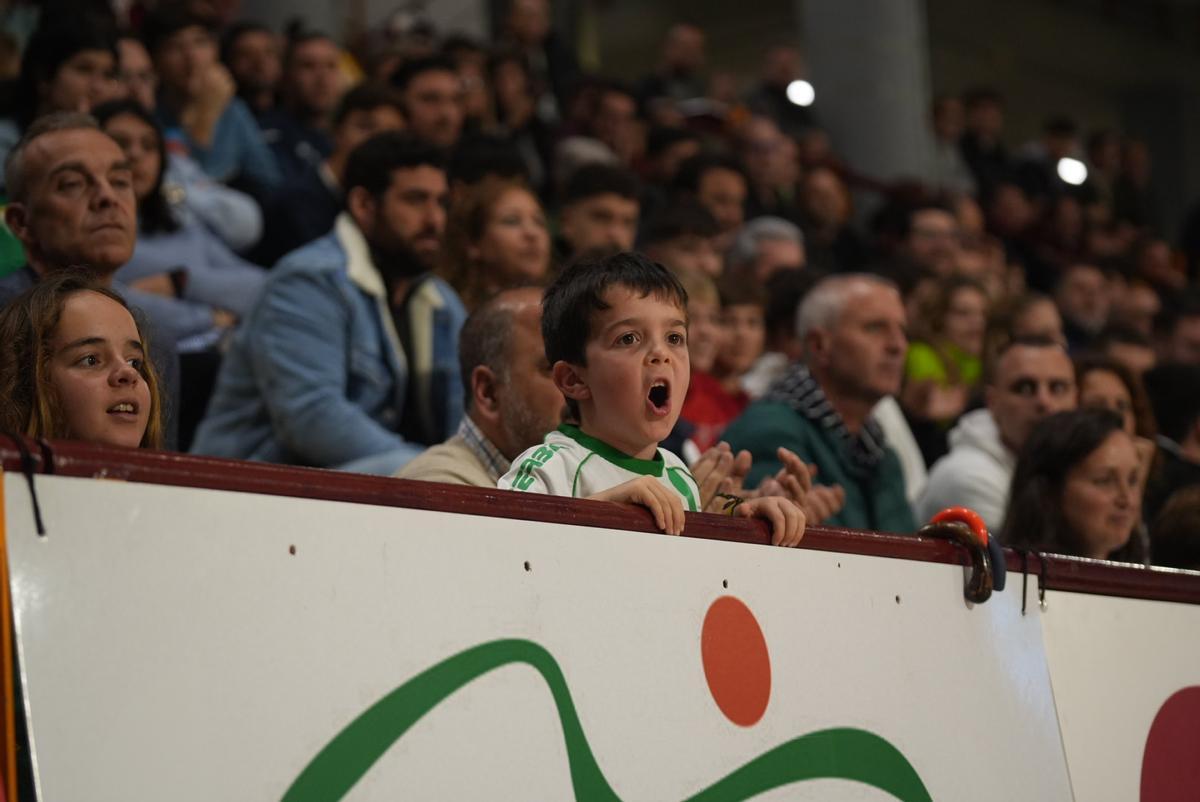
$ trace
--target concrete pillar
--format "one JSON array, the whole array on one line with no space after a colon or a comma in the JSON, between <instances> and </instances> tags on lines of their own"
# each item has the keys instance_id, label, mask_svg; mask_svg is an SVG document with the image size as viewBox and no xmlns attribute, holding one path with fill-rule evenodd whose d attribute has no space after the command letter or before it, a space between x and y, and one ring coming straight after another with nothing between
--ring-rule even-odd
<instances>
[{"instance_id":1,"label":"concrete pillar","mask_svg":"<svg viewBox=\"0 0 1200 802\"><path fill-rule=\"evenodd\" d=\"M925 0L795 0L803 32L810 79L816 93L815 111L822 126L829 131L836 150L863 174L884 180L927 175L932 162L933 140L929 120L931 97Z\"/></svg>"}]
</instances>

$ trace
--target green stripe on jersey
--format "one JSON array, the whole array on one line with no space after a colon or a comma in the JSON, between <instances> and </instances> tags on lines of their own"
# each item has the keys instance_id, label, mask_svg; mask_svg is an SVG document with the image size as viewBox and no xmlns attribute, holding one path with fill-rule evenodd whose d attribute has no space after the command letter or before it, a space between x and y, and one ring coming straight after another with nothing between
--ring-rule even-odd
<instances>
[{"instance_id":1,"label":"green stripe on jersey","mask_svg":"<svg viewBox=\"0 0 1200 802\"><path fill-rule=\"evenodd\" d=\"M633 473L658 477L662 477L664 464L661 454L656 451L653 459L645 460L630 456L603 441L584 433L576 426L569 424L560 424L558 431L609 462Z\"/></svg>"},{"instance_id":2,"label":"green stripe on jersey","mask_svg":"<svg viewBox=\"0 0 1200 802\"><path fill-rule=\"evenodd\" d=\"M686 480L679 474L690 475L681 468L668 468L667 473L671 483L678 492L683 496L687 503L688 511L694 512L698 512L697 500L693 494L690 486Z\"/></svg>"}]
</instances>

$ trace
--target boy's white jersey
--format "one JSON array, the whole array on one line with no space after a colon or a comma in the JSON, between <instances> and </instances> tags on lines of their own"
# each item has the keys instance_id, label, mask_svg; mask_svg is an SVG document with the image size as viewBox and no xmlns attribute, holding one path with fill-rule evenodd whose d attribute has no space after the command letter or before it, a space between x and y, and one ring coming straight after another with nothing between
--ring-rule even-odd
<instances>
[{"instance_id":1,"label":"boy's white jersey","mask_svg":"<svg viewBox=\"0 0 1200 802\"><path fill-rule=\"evenodd\" d=\"M658 447L654 458L647 460L630 457L604 442L585 434L576 426L564 424L544 438L543 444L528 449L514 460L510 469L498 482L498 488L580 498L591 496L644 475L652 476L679 495L686 511L699 511L699 490L695 480L681 459L669 451Z\"/></svg>"}]
</instances>

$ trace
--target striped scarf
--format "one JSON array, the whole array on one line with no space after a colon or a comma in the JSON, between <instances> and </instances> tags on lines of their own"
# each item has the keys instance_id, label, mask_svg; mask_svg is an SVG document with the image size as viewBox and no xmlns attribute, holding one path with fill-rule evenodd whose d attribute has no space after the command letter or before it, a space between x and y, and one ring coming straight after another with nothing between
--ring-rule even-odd
<instances>
[{"instance_id":1,"label":"striped scarf","mask_svg":"<svg viewBox=\"0 0 1200 802\"><path fill-rule=\"evenodd\" d=\"M882 430L873 418L868 418L857 437L851 434L840 415L833 407L817 382L803 364L796 364L790 371L775 382L764 396L764 400L787 405L799 414L837 436L845 444L849 462L848 467L851 473L859 477L866 478L873 474L885 455L886 441Z\"/></svg>"}]
</instances>

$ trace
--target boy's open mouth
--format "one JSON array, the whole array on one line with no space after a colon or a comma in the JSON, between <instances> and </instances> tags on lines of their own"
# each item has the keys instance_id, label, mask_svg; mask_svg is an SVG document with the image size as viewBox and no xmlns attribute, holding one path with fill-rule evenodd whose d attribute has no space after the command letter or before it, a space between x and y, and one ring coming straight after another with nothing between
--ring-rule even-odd
<instances>
[{"instance_id":1,"label":"boy's open mouth","mask_svg":"<svg viewBox=\"0 0 1200 802\"><path fill-rule=\"evenodd\" d=\"M647 395L647 401L653 413L660 416L668 414L670 410L670 385L664 380L657 380L652 383Z\"/></svg>"}]
</instances>

